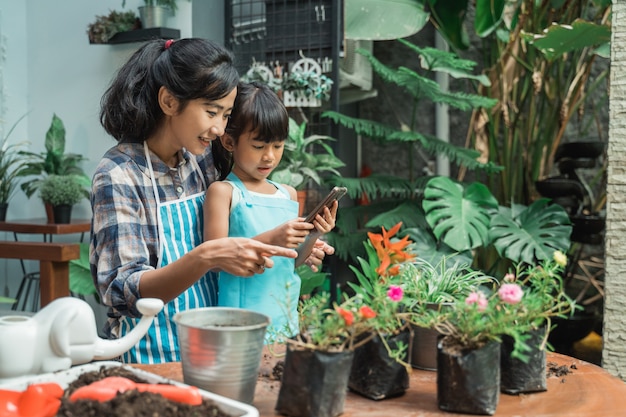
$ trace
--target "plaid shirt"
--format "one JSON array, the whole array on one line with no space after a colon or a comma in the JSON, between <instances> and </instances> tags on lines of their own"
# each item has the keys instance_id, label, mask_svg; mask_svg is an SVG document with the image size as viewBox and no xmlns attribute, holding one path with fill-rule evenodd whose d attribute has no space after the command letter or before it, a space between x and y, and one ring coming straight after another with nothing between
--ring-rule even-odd
<instances>
[{"instance_id":1,"label":"plaid shirt","mask_svg":"<svg viewBox=\"0 0 626 417\"><path fill-rule=\"evenodd\" d=\"M108 319L105 331L108 336L117 335L118 319L121 315L136 317L142 316L136 308L136 302L139 297L139 281L143 272L157 268L159 249L157 222L157 206L142 143L121 143L107 151L100 162L93 177L92 194L92 218L90 256L91 272L96 282L103 304L109 306ZM180 164L175 168L170 168L154 154L150 153L159 195L161 202L174 200L206 191L190 160L194 155L182 150L179 156ZM212 156L209 152L197 159L208 186L216 177Z\"/></svg>"}]
</instances>

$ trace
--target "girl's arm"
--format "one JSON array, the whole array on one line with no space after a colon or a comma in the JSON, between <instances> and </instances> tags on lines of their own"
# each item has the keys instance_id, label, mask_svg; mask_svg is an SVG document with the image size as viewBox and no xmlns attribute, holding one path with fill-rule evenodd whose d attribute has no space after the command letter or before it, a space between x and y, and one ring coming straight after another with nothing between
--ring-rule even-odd
<instances>
[{"instance_id":1,"label":"girl's arm","mask_svg":"<svg viewBox=\"0 0 626 417\"><path fill-rule=\"evenodd\" d=\"M211 184L206 191L206 196L203 208L204 224L203 236L205 241L226 237L228 236L230 211L233 190L232 185L226 182L218 181Z\"/></svg>"}]
</instances>

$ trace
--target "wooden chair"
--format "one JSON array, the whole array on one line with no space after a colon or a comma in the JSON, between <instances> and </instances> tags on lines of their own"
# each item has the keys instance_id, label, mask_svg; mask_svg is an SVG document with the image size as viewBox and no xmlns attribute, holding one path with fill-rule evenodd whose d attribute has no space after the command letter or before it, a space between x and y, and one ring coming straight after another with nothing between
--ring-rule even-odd
<instances>
[{"instance_id":1,"label":"wooden chair","mask_svg":"<svg viewBox=\"0 0 626 417\"><path fill-rule=\"evenodd\" d=\"M68 243L28 242L18 242L0 241L0 258L13 259L34 260L38 260L40 264L40 283L41 307L45 306L54 299L70 295L69 288L69 261L80 258L80 244Z\"/></svg>"}]
</instances>

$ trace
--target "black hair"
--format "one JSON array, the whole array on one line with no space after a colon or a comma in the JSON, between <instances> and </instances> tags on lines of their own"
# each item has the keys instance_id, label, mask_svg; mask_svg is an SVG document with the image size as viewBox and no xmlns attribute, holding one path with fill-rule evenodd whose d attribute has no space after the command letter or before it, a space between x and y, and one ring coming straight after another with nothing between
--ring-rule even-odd
<instances>
[{"instance_id":1,"label":"black hair","mask_svg":"<svg viewBox=\"0 0 626 417\"><path fill-rule=\"evenodd\" d=\"M246 132L256 132L258 140L268 143L287 140L289 130L289 116L287 110L278 95L265 84L254 82L247 83L241 82L238 86L237 94L234 105L225 133L231 137L236 144L240 136ZM219 140L214 140L212 146L213 158L221 180L225 179L232 168L233 163L232 156L223 147Z\"/></svg>"},{"instance_id":2,"label":"black hair","mask_svg":"<svg viewBox=\"0 0 626 417\"><path fill-rule=\"evenodd\" d=\"M165 88L180 101L179 112L183 110L190 100L202 98L213 101L226 97L237 85L239 76L234 64L234 58L231 52L213 41L199 38L187 38L174 41L158 40L149 41L133 54L130 58L119 70L101 99L100 121L105 130L118 141L143 142L154 133L165 116L158 103L158 93L161 86Z\"/></svg>"}]
</instances>

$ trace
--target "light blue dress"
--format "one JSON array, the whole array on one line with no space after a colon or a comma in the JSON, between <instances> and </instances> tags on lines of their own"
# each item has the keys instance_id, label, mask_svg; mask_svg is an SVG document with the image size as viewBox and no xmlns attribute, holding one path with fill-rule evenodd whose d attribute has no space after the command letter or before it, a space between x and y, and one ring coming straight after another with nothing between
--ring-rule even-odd
<instances>
[{"instance_id":1,"label":"light blue dress","mask_svg":"<svg viewBox=\"0 0 626 417\"><path fill-rule=\"evenodd\" d=\"M278 336L294 336L298 331L298 317L297 310L301 281L295 270L295 259L283 257L273 257L274 267L266 269L263 273L248 277L238 277L225 272L220 272L219 277L218 305L252 310L270 316L271 322L266 334L266 343ZM232 207L229 222L229 237L254 237L283 223L298 216L298 203L290 199L288 191L279 184L269 180L286 198L267 197L249 192L241 181L232 172L226 179L241 191L242 197L236 206Z\"/></svg>"}]
</instances>

